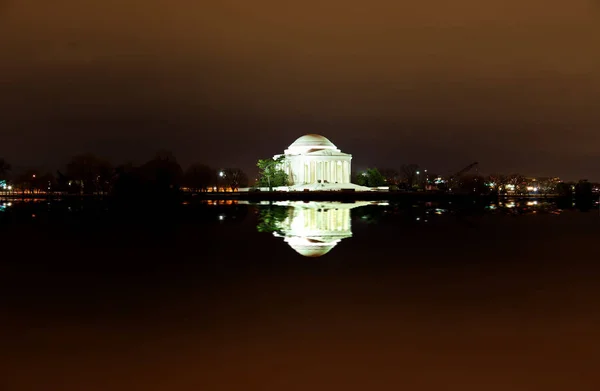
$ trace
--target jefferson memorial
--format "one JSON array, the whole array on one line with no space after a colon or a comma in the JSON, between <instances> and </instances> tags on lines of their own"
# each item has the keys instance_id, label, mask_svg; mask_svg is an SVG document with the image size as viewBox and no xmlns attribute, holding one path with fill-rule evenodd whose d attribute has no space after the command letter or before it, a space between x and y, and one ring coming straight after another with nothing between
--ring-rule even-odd
<instances>
[{"instance_id":1,"label":"jefferson memorial","mask_svg":"<svg viewBox=\"0 0 600 391\"><path fill-rule=\"evenodd\" d=\"M283 154L275 155L274 159L285 157L282 169L289 175L290 185L284 190L348 190L369 191L369 188L352 184L350 180L351 176L351 163L352 155L344 153L325 137L315 134L308 134L299 138L290 145Z\"/></svg>"}]
</instances>

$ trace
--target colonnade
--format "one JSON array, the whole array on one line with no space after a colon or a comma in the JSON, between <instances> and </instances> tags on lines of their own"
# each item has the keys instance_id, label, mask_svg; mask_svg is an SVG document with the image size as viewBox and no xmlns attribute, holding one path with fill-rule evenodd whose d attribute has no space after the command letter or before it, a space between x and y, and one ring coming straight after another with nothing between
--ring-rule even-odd
<instances>
[{"instance_id":1,"label":"colonnade","mask_svg":"<svg viewBox=\"0 0 600 391\"><path fill-rule=\"evenodd\" d=\"M317 160L304 163L304 173L303 183L316 183L320 181L326 181L329 183L350 183L350 165L348 161L334 160Z\"/></svg>"}]
</instances>

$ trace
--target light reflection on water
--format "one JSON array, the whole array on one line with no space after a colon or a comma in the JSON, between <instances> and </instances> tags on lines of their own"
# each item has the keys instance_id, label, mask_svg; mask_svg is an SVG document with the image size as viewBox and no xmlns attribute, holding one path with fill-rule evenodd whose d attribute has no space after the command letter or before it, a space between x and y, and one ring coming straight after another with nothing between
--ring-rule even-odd
<instances>
[{"instance_id":1,"label":"light reflection on water","mask_svg":"<svg viewBox=\"0 0 600 391\"><path fill-rule=\"evenodd\" d=\"M299 254L308 257L319 257L328 253L342 240L352 237L350 211L355 208L377 203L361 202L348 203L334 202L278 202L274 203L273 208L284 208L281 214L270 221L268 214L273 212L267 209L263 209L259 231L265 232L272 231L275 236L283 238L286 243ZM265 226L270 223L271 227Z\"/></svg>"},{"instance_id":2,"label":"light reflection on water","mask_svg":"<svg viewBox=\"0 0 600 391\"><path fill-rule=\"evenodd\" d=\"M351 203L290 201L259 204L259 215L258 232L269 232L282 239L299 254L308 257L319 257L328 253L342 240L352 238L352 213L359 222L377 223L386 217L408 215L407 211L415 222L426 224L449 215L460 216L466 214L521 216L540 214L559 215L572 203L565 205L545 200L508 200L501 202L463 209L457 207L451 208L441 208L430 203L412 205L408 208L395 205L390 206L389 202L355 202Z\"/></svg>"},{"instance_id":3,"label":"light reflection on water","mask_svg":"<svg viewBox=\"0 0 600 391\"><path fill-rule=\"evenodd\" d=\"M156 222L153 209L142 222L105 219L105 208L78 205L14 204L0 216L0 229L4 246L0 263L0 293L1 386L8 390L90 391L143 389L147 391L187 390L396 390L596 390L600 332L597 243L600 232L600 219L596 210L583 213L569 205L515 200L513 208L502 205L366 205L329 203L241 205L188 205ZM285 241L289 237L336 244L314 261L301 255Z\"/></svg>"}]
</instances>

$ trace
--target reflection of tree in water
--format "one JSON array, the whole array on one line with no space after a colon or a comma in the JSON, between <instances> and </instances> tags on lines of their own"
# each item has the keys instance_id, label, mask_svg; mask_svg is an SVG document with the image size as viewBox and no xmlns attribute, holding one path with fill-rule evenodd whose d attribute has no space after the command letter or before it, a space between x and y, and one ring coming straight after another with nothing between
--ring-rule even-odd
<instances>
[{"instance_id":1,"label":"reflection of tree in water","mask_svg":"<svg viewBox=\"0 0 600 391\"><path fill-rule=\"evenodd\" d=\"M352 217L360 219L361 222L369 224L373 224L380 223L389 210L390 209L382 206L374 205L365 206L352 210Z\"/></svg>"},{"instance_id":2,"label":"reflection of tree in water","mask_svg":"<svg viewBox=\"0 0 600 391\"><path fill-rule=\"evenodd\" d=\"M258 206L259 217L258 218L257 230L260 232L269 233L273 233L275 232L280 233L282 229L281 225L289 215L289 208L284 206L269 205L267 206Z\"/></svg>"},{"instance_id":3,"label":"reflection of tree in water","mask_svg":"<svg viewBox=\"0 0 600 391\"><path fill-rule=\"evenodd\" d=\"M349 203L312 201L314 202L290 201L282 201L273 206L259 208L259 221L257 229L261 232L269 232L282 239L299 254L306 257L319 257L329 253L341 240L352 237L350 210L357 207L368 204L367 202L357 202Z\"/></svg>"}]
</instances>

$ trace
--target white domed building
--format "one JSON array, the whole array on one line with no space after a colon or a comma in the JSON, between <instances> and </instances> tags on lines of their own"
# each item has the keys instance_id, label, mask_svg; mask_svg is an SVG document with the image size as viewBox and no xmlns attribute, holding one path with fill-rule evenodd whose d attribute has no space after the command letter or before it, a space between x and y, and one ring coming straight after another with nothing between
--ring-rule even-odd
<instances>
[{"instance_id":1,"label":"white domed building","mask_svg":"<svg viewBox=\"0 0 600 391\"><path fill-rule=\"evenodd\" d=\"M287 189L300 191L307 190L348 190L369 191L369 188L352 184L350 180L351 176L351 154L344 153L325 137L317 134L307 134L297 139L281 154L273 156L276 159L285 156L284 169L289 176L290 183Z\"/></svg>"}]
</instances>

